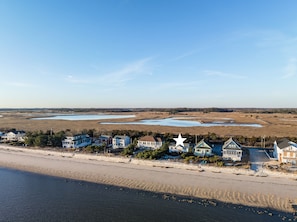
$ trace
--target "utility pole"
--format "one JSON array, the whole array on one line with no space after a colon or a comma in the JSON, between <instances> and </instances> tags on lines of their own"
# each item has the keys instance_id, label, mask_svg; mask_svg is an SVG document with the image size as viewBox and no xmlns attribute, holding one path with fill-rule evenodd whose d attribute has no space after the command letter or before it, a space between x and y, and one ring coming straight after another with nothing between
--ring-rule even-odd
<instances>
[{"instance_id":1,"label":"utility pole","mask_svg":"<svg viewBox=\"0 0 297 222\"><path fill-rule=\"evenodd\" d=\"M261 137L261 145L264 149L265 148L265 135Z\"/></svg>"},{"instance_id":2,"label":"utility pole","mask_svg":"<svg viewBox=\"0 0 297 222\"><path fill-rule=\"evenodd\" d=\"M197 143L197 135L195 135L195 146Z\"/></svg>"}]
</instances>

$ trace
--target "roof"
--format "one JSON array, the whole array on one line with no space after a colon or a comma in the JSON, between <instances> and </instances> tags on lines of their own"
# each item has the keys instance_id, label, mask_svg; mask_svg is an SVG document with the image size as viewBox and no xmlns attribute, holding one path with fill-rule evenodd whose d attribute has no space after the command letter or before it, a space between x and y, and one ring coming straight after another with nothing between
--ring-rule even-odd
<instances>
[{"instance_id":1,"label":"roof","mask_svg":"<svg viewBox=\"0 0 297 222\"><path fill-rule=\"evenodd\" d=\"M291 141L286 138L282 138L284 139L281 139L277 141L276 140L277 146L281 149L283 149L290 146L291 145Z\"/></svg>"},{"instance_id":2,"label":"roof","mask_svg":"<svg viewBox=\"0 0 297 222\"><path fill-rule=\"evenodd\" d=\"M89 134L76 132L66 131L65 134L65 136L71 137L80 136L85 136L83 135L88 136L89 136Z\"/></svg>"},{"instance_id":3,"label":"roof","mask_svg":"<svg viewBox=\"0 0 297 222\"><path fill-rule=\"evenodd\" d=\"M122 139L131 138L129 136L123 135L116 135L112 138L118 139Z\"/></svg>"},{"instance_id":4,"label":"roof","mask_svg":"<svg viewBox=\"0 0 297 222\"><path fill-rule=\"evenodd\" d=\"M111 138L111 136L109 135L100 135L99 138Z\"/></svg>"},{"instance_id":5,"label":"roof","mask_svg":"<svg viewBox=\"0 0 297 222\"><path fill-rule=\"evenodd\" d=\"M139 141L143 141L154 142L162 142L161 138L157 137L149 136L144 136L140 138Z\"/></svg>"},{"instance_id":6,"label":"roof","mask_svg":"<svg viewBox=\"0 0 297 222\"><path fill-rule=\"evenodd\" d=\"M241 144L239 143L231 137L232 138L230 138L226 141L225 142L222 148L223 148L223 149L228 147L229 149L228 145L229 147L229 144L234 143L236 143L234 144L238 147L237 148L241 149Z\"/></svg>"},{"instance_id":7,"label":"roof","mask_svg":"<svg viewBox=\"0 0 297 222\"><path fill-rule=\"evenodd\" d=\"M203 139L199 141L195 147L198 147L203 149L204 148L208 148L206 149L212 148L211 144ZM201 144L202 144L202 143L206 145L202 146L198 146Z\"/></svg>"},{"instance_id":8,"label":"roof","mask_svg":"<svg viewBox=\"0 0 297 222\"><path fill-rule=\"evenodd\" d=\"M25 131L21 130L11 130L7 133L21 134L25 134Z\"/></svg>"},{"instance_id":9,"label":"roof","mask_svg":"<svg viewBox=\"0 0 297 222\"><path fill-rule=\"evenodd\" d=\"M66 137L80 137L84 136L87 137L91 137L87 134L76 134L70 133L66 133Z\"/></svg>"}]
</instances>

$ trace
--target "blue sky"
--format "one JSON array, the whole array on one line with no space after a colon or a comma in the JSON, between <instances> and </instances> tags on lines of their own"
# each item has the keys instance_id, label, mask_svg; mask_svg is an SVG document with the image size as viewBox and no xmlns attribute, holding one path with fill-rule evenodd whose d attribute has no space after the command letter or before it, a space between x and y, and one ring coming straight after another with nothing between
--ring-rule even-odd
<instances>
[{"instance_id":1,"label":"blue sky","mask_svg":"<svg viewBox=\"0 0 297 222\"><path fill-rule=\"evenodd\" d=\"M231 0L104 0L91 1L61 0L0 0L0 108L65 107L90 107L94 108L109 107L282 107L297 108L297 0L251 0L247 1Z\"/></svg>"}]
</instances>

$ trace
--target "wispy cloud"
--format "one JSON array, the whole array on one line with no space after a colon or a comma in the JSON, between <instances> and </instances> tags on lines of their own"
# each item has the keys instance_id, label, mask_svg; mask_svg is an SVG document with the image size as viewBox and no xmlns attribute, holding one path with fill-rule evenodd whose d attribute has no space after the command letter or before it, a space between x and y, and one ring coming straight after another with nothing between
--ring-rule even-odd
<instances>
[{"instance_id":1,"label":"wispy cloud","mask_svg":"<svg viewBox=\"0 0 297 222\"><path fill-rule=\"evenodd\" d=\"M78 84L85 84L90 83L91 80L87 78L79 78L75 76L71 75L69 75L65 77L65 80L68 82Z\"/></svg>"},{"instance_id":2,"label":"wispy cloud","mask_svg":"<svg viewBox=\"0 0 297 222\"><path fill-rule=\"evenodd\" d=\"M172 59L172 61L177 61L193 55L197 53L197 51L196 50L192 50L192 51L187 52L180 55Z\"/></svg>"},{"instance_id":3,"label":"wispy cloud","mask_svg":"<svg viewBox=\"0 0 297 222\"><path fill-rule=\"evenodd\" d=\"M293 36L288 36L283 33L276 31L274 32L267 32L262 33L262 35L256 45L260 47L276 47L281 49L285 49L288 47L292 47L296 48L297 38Z\"/></svg>"},{"instance_id":4,"label":"wispy cloud","mask_svg":"<svg viewBox=\"0 0 297 222\"><path fill-rule=\"evenodd\" d=\"M270 30L266 29L262 30L259 30L255 29L257 30L243 30L235 32L233 34L231 38L232 41L244 40L245 42L250 41L254 44L254 46L261 48L276 48L282 50L286 50L291 49L291 51L296 51L297 36L291 36L285 33L278 30Z\"/></svg>"},{"instance_id":5,"label":"wispy cloud","mask_svg":"<svg viewBox=\"0 0 297 222\"><path fill-rule=\"evenodd\" d=\"M290 58L284 70L284 73L283 78L291 78L297 75L297 59L295 58Z\"/></svg>"},{"instance_id":6,"label":"wispy cloud","mask_svg":"<svg viewBox=\"0 0 297 222\"><path fill-rule=\"evenodd\" d=\"M223 78L236 79L244 79L248 77L241 75L239 75L230 73L220 72L222 71L208 70L204 70L203 73L208 76L223 77Z\"/></svg>"},{"instance_id":7,"label":"wispy cloud","mask_svg":"<svg viewBox=\"0 0 297 222\"><path fill-rule=\"evenodd\" d=\"M25 82L4 82L4 85L15 87L25 87L23 88L28 87L33 87L33 85Z\"/></svg>"},{"instance_id":8,"label":"wispy cloud","mask_svg":"<svg viewBox=\"0 0 297 222\"><path fill-rule=\"evenodd\" d=\"M107 84L105 83L121 85L142 75L152 75L152 67L149 63L153 58L152 57L148 57L148 58L141 59L127 64L122 66L122 68L109 72L108 72L101 74L95 74L87 76L86 75L82 78L74 75L68 75L65 79L66 81L77 84Z\"/></svg>"},{"instance_id":9,"label":"wispy cloud","mask_svg":"<svg viewBox=\"0 0 297 222\"><path fill-rule=\"evenodd\" d=\"M136 76L145 74L147 75L151 75L151 71L149 67L148 66L149 61L153 60L152 59L151 57L143 59L142 59L126 65L121 68L121 69L108 73L104 74L100 76L100 80L111 82L116 82L121 83L134 79Z\"/></svg>"}]
</instances>

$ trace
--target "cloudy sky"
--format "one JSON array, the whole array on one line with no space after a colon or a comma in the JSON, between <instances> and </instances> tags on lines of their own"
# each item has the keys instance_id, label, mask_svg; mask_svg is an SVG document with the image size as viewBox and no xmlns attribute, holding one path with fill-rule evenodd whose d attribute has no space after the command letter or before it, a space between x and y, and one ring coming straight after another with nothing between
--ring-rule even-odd
<instances>
[{"instance_id":1,"label":"cloudy sky","mask_svg":"<svg viewBox=\"0 0 297 222\"><path fill-rule=\"evenodd\" d=\"M0 0L0 108L33 107L91 107L95 108L108 107L284 107L297 108L297 0L251 0L247 1L229 0L98 0L91 1L61 0Z\"/></svg>"}]
</instances>

